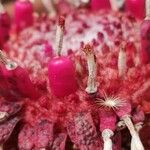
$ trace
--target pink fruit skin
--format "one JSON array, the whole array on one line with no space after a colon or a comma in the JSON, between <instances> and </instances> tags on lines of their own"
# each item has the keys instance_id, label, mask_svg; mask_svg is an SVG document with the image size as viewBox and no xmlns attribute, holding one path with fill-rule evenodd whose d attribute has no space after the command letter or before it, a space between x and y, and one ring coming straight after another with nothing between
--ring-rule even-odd
<instances>
[{"instance_id":1,"label":"pink fruit skin","mask_svg":"<svg viewBox=\"0 0 150 150\"><path fill-rule=\"evenodd\" d=\"M31 98L35 98L37 97L37 93L35 88L29 77L28 72L24 69L20 67L17 67L14 71L14 76L16 79L17 87L22 94L26 96Z\"/></svg>"},{"instance_id":2,"label":"pink fruit skin","mask_svg":"<svg viewBox=\"0 0 150 150\"><path fill-rule=\"evenodd\" d=\"M142 63L147 64L145 63L150 63L150 20L144 20L141 25L141 59Z\"/></svg>"},{"instance_id":3,"label":"pink fruit skin","mask_svg":"<svg viewBox=\"0 0 150 150\"><path fill-rule=\"evenodd\" d=\"M0 16L0 48L3 48L3 44L7 41L9 37L10 23L10 19L9 15L5 12L3 13L1 13Z\"/></svg>"},{"instance_id":4,"label":"pink fruit skin","mask_svg":"<svg viewBox=\"0 0 150 150\"><path fill-rule=\"evenodd\" d=\"M101 132L106 129L111 129L109 130L115 131L116 127L116 122L117 118L115 113L113 111L109 111L108 109L108 111L102 110L100 112L100 130Z\"/></svg>"},{"instance_id":5,"label":"pink fruit skin","mask_svg":"<svg viewBox=\"0 0 150 150\"><path fill-rule=\"evenodd\" d=\"M3 74L5 78L9 84L9 86L13 91L13 89L18 91L21 95L26 97L33 98L33 99L37 97L38 95L34 86L29 77L28 72L24 69L18 66L16 69L12 70L3 69Z\"/></svg>"},{"instance_id":6,"label":"pink fruit skin","mask_svg":"<svg viewBox=\"0 0 150 150\"><path fill-rule=\"evenodd\" d=\"M140 122L144 122L145 118L145 114L144 113L140 107L137 107L135 111L134 111L132 115L132 119L135 124Z\"/></svg>"},{"instance_id":7,"label":"pink fruit skin","mask_svg":"<svg viewBox=\"0 0 150 150\"><path fill-rule=\"evenodd\" d=\"M18 99L18 94L15 94L17 93L13 91L10 84L7 79L6 76L5 71L6 73L6 69L4 65L0 65L0 95L6 99L7 100L13 100L11 99L15 100ZM12 91L14 92L9 92Z\"/></svg>"},{"instance_id":8,"label":"pink fruit skin","mask_svg":"<svg viewBox=\"0 0 150 150\"><path fill-rule=\"evenodd\" d=\"M111 8L109 0L91 0L91 9L95 11L101 9L110 9Z\"/></svg>"},{"instance_id":9,"label":"pink fruit skin","mask_svg":"<svg viewBox=\"0 0 150 150\"><path fill-rule=\"evenodd\" d=\"M54 57L49 63L48 69L49 75L49 81L52 93L57 97L62 97L67 96L76 91L78 86L77 85L75 70L74 64L73 64L72 60L71 60L67 57Z\"/></svg>"},{"instance_id":10,"label":"pink fruit skin","mask_svg":"<svg viewBox=\"0 0 150 150\"><path fill-rule=\"evenodd\" d=\"M126 0L126 7L127 11L128 11L134 16L137 18L141 19L145 17L145 0Z\"/></svg>"},{"instance_id":11,"label":"pink fruit skin","mask_svg":"<svg viewBox=\"0 0 150 150\"><path fill-rule=\"evenodd\" d=\"M15 7L15 22L17 30L19 31L26 27L31 26L33 23L33 6L31 2L27 0L28 1L22 1L18 0L17 2L16 0Z\"/></svg>"}]
</instances>

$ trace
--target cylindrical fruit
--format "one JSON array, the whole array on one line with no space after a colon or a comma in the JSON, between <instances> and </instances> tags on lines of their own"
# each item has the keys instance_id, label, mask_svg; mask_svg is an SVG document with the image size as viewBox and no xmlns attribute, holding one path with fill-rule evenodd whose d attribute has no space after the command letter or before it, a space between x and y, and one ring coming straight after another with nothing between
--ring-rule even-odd
<instances>
[{"instance_id":1,"label":"cylindrical fruit","mask_svg":"<svg viewBox=\"0 0 150 150\"><path fill-rule=\"evenodd\" d=\"M59 56L61 57L56 57L52 59L49 63L48 70L49 68L49 80L52 93L57 97L62 97L67 96L72 93L76 91L77 89L77 84L75 71L75 67L73 61L67 57Z\"/></svg>"},{"instance_id":2,"label":"cylindrical fruit","mask_svg":"<svg viewBox=\"0 0 150 150\"><path fill-rule=\"evenodd\" d=\"M16 0L15 7L15 22L17 30L21 30L26 27L31 26L33 23L33 7L32 3L28 0L18 0L17 2Z\"/></svg>"},{"instance_id":3,"label":"cylindrical fruit","mask_svg":"<svg viewBox=\"0 0 150 150\"><path fill-rule=\"evenodd\" d=\"M8 14L6 13L8 12L3 11L5 12L0 13L0 48L3 48L3 44L7 41L9 37L10 23L10 18Z\"/></svg>"},{"instance_id":4,"label":"cylindrical fruit","mask_svg":"<svg viewBox=\"0 0 150 150\"><path fill-rule=\"evenodd\" d=\"M10 91L7 91L9 95L9 92L11 91L15 91L16 92L21 96L25 97L34 98L32 99L37 98L38 95L35 88L33 83L31 81L29 77L29 75L27 71L19 66L15 67L17 68L11 69L3 68L3 76L6 81L8 81L5 83L7 83L10 90Z\"/></svg>"},{"instance_id":5,"label":"cylindrical fruit","mask_svg":"<svg viewBox=\"0 0 150 150\"><path fill-rule=\"evenodd\" d=\"M127 11L131 13L134 17L141 19L145 17L145 0L126 0L126 7Z\"/></svg>"},{"instance_id":6,"label":"cylindrical fruit","mask_svg":"<svg viewBox=\"0 0 150 150\"><path fill-rule=\"evenodd\" d=\"M106 9L110 9L111 8L109 0L91 0L91 6L92 10Z\"/></svg>"}]
</instances>

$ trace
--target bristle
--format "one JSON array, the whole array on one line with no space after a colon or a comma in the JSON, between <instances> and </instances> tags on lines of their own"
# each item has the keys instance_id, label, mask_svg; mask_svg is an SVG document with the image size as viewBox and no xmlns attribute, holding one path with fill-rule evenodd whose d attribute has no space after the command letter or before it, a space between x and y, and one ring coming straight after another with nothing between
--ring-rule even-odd
<instances>
[{"instance_id":1,"label":"bristle","mask_svg":"<svg viewBox=\"0 0 150 150\"><path fill-rule=\"evenodd\" d=\"M121 108L124 104L126 102L118 97L112 96L111 97L107 97L103 99L97 99L96 102L97 106L101 108L103 108L107 110L108 109L119 109L120 106Z\"/></svg>"}]
</instances>

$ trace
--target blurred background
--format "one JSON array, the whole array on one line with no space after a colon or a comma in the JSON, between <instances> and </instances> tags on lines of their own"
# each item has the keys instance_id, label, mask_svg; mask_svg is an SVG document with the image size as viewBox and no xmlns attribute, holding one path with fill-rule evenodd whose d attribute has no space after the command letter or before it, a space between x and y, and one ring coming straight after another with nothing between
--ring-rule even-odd
<instances>
[{"instance_id":1,"label":"blurred background","mask_svg":"<svg viewBox=\"0 0 150 150\"><path fill-rule=\"evenodd\" d=\"M15 11L13 11L14 5L13 5L15 0L1 0L1 1L4 6L6 10L12 18L14 16L13 12ZM45 11L46 11L41 1L42 0L35 0L34 7L34 9L40 13L40 12Z\"/></svg>"}]
</instances>

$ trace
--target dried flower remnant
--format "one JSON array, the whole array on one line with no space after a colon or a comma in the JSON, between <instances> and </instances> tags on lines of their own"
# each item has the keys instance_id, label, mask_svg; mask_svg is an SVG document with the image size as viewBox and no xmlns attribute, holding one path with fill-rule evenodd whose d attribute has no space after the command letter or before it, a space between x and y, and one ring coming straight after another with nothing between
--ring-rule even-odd
<instances>
[{"instance_id":1,"label":"dried flower remnant","mask_svg":"<svg viewBox=\"0 0 150 150\"><path fill-rule=\"evenodd\" d=\"M65 25L65 17L64 16L60 16L59 19L56 31L55 47L56 53L59 57L61 54L63 44L63 40Z\"/></svg>"},{"instance_id":2,"label":"dried flower remnant","mask_svg":"<svg viewBox=\"0 0 150 150\"><path fill-rule=\"evenodd\" d=\"M124 78L127 70L127 60L126 56L127 58L125 50L122 46L119 52L118 61L118 66L119 76L123 78Z\"/></svg>"},{"instance_id":3,"label":"dried flower remnant","mask_svg":"<svg viewBox=\"0 0 150 150\"><path fill-rule=\"evenodd\" d=\"M54 0L42 0L42 2L44 6L47 10L48 11L50 16L53 17L55 17L57 13L57 12Z\"/></svg>"},{"instance_id":4,"label":"dried flower remnant","mask_svg":"<svg viewBox=\"0 0 150 150\"><path fill-rule=\"evenodd\" d=\"M137 149L138 150L143 150L144 148L139 136L136 130L135 129L135 128L130 116L131 114L131 106L130 102L126 101L122 107L121 107L117 110L115 110L115 111L119 118L120 116L121 120L123 120L125 124L129 130L135 144L135 146Z\"/></svg>"},{"instance_id":5,"label":"dried flower remnant","mask_svg":"<svg viewBox=\"0 0 150 150\"><path fill-rule=\"evenodd\" d=\"M83 49L83 50L85 53L87 58L88 70L88 78L86 92L90 94L96 93L97 91L97 85L98 87L97 83L97 79L96 81L97 77L97 71L96 58L94 53L93 48L90 44L86 44Z\"/></svg>"}]
</instances>

